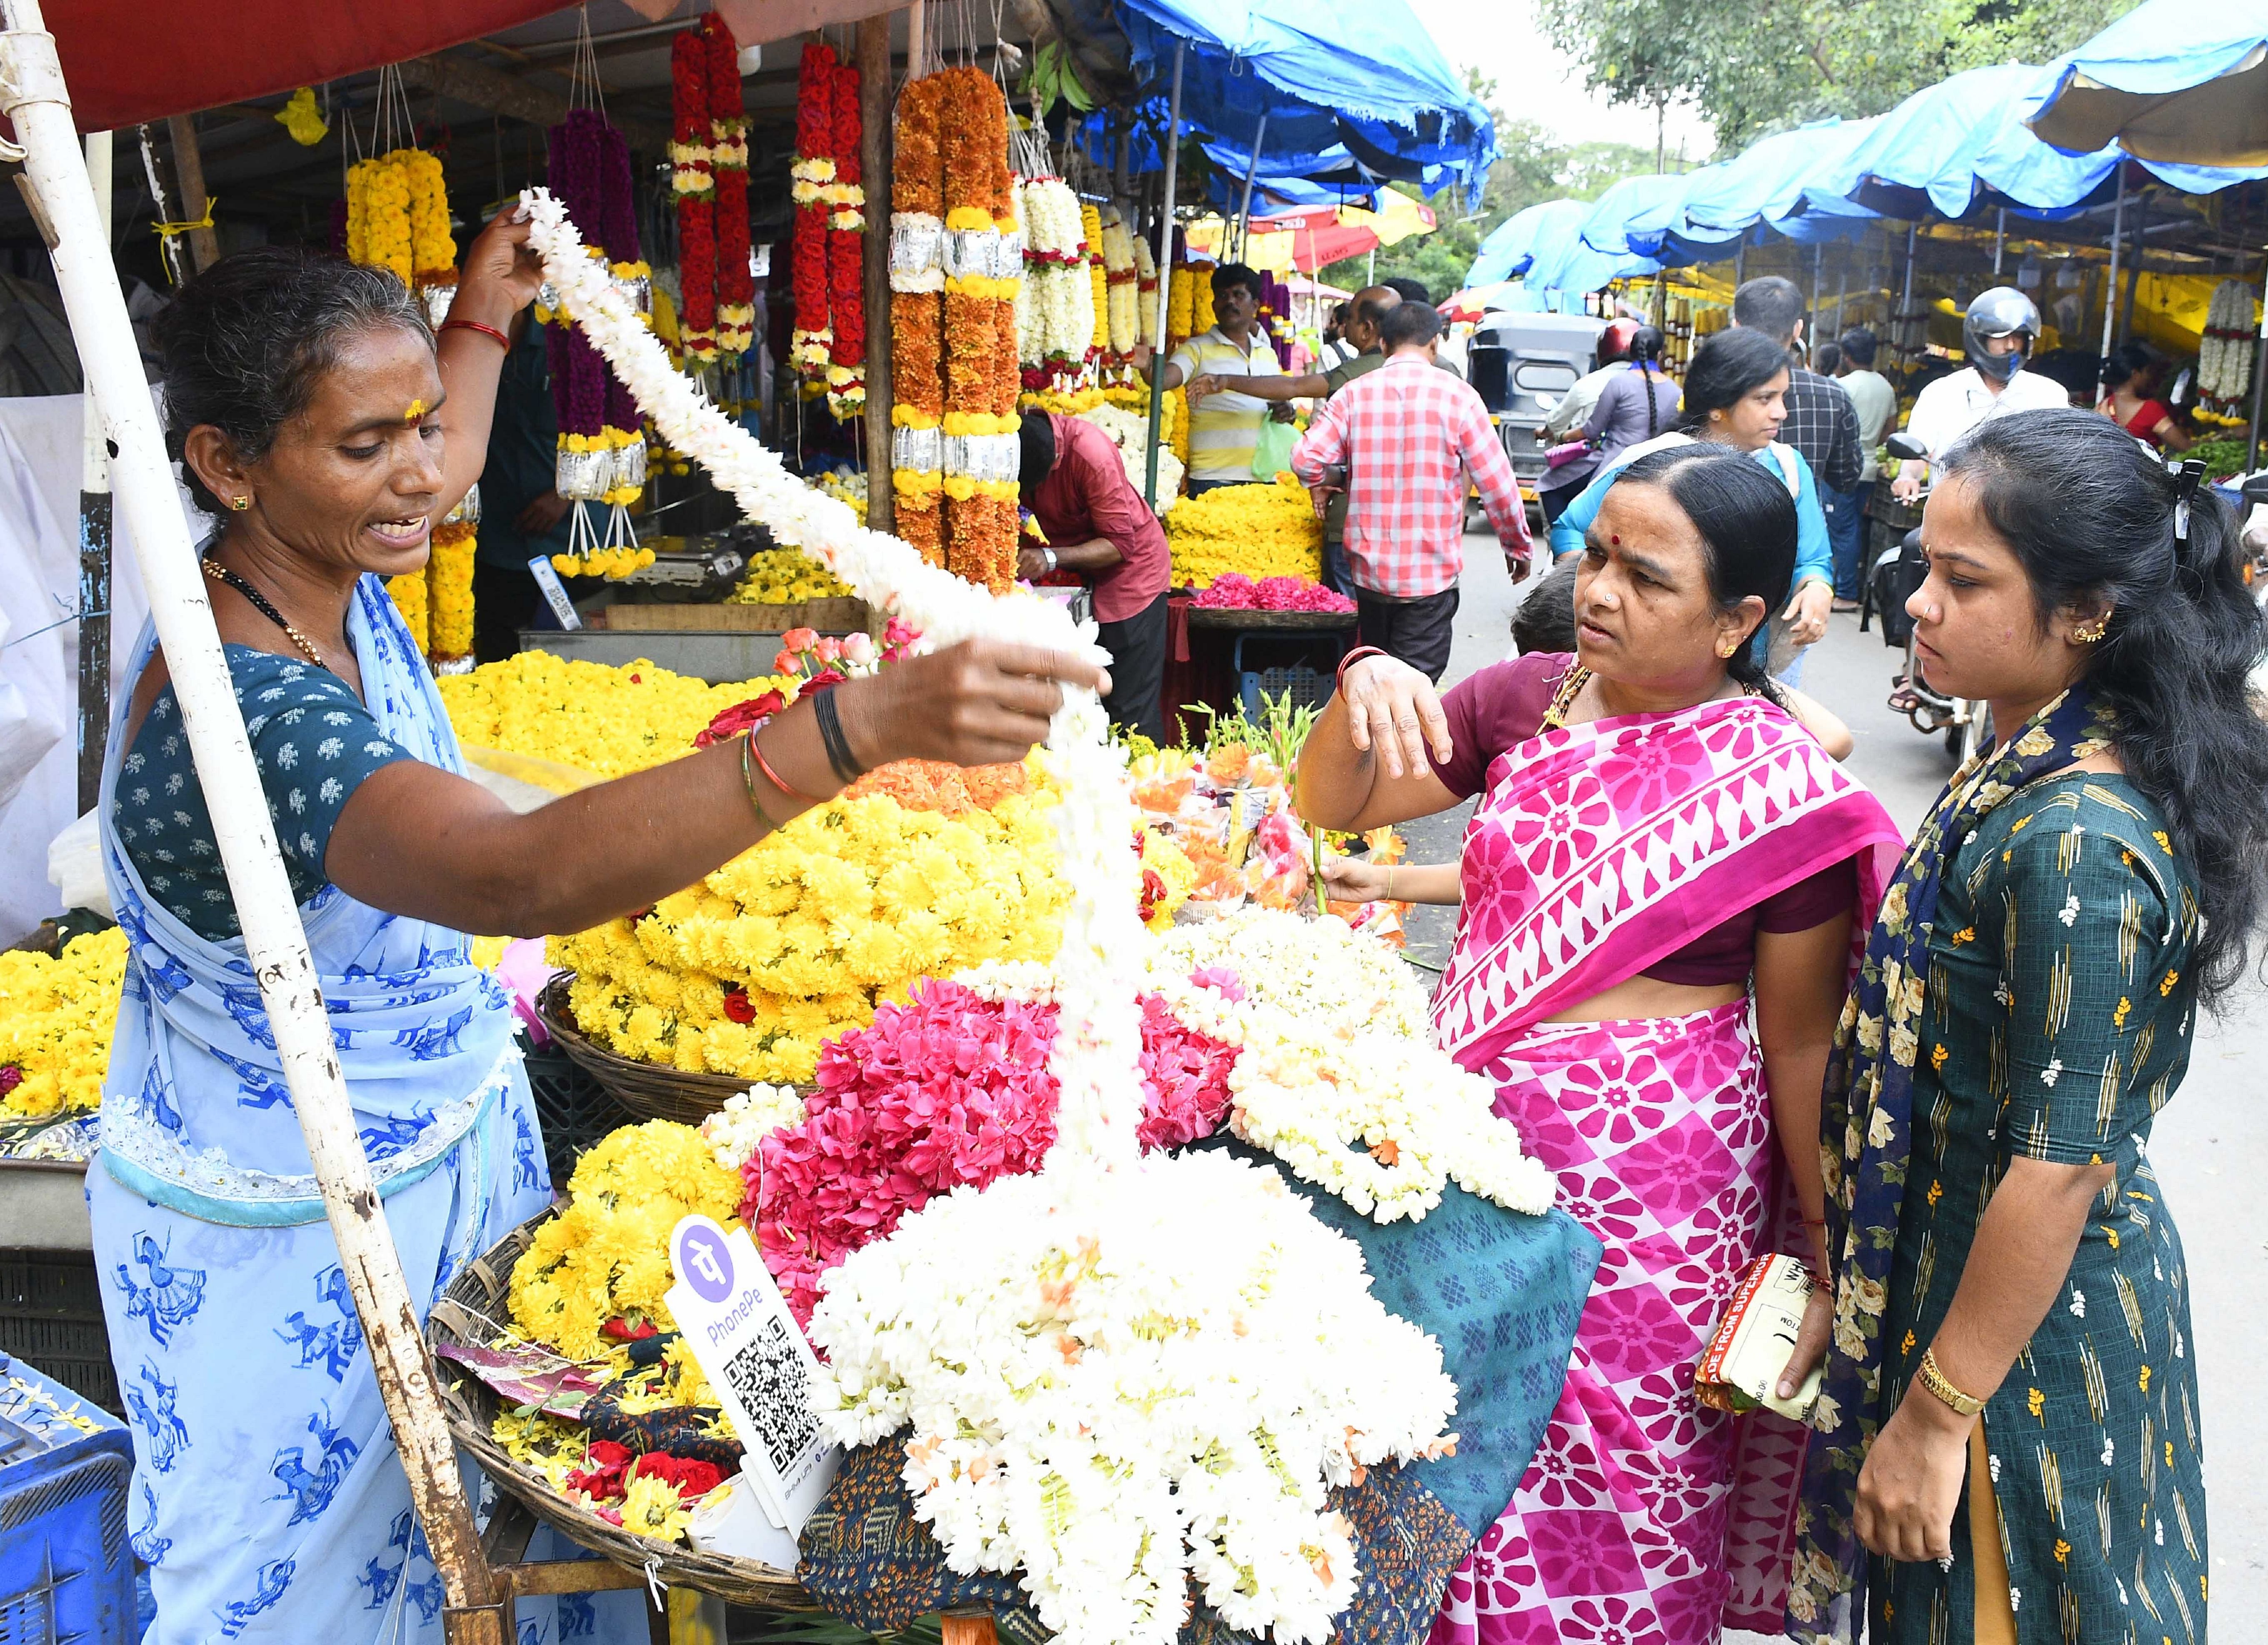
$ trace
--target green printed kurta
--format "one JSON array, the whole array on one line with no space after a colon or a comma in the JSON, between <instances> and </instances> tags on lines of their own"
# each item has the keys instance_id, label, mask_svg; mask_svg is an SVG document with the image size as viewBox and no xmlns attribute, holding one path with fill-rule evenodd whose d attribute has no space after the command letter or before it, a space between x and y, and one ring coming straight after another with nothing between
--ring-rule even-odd
<instances>
[{"instance_id":1,"label":"green printed kurta","mask_svg":"<svg viewBox=\"0 0 2268 1645\"><path fill-rule=\"evenodd\" d=\"M2198 1645L2205 1639L2206 1537L2199 1415L2183 1247L2143 1150L2155 1114L2182 1079L2191 1052L2196 994L2191 963L2198 922L2194 882L2149 802L2124 777L2073 774L2036 782L1993 810L1947 865L1933 929L1915 1086L1911 1159L1883 1324L1885 1421L1911 1383L1958 1286L1983 1210L2012 1157L2115 1165L2117 1176L2093 1204L2070 1271L2044 1320L1988 1405L1984 1419L2021 1645ZM1953 1530L1954 1568L1875 1561L1869 1587L1875 1641L1956 1645L1970 1639L1974 1600L1965 1492Z\"/></svg>"}]
</instances>

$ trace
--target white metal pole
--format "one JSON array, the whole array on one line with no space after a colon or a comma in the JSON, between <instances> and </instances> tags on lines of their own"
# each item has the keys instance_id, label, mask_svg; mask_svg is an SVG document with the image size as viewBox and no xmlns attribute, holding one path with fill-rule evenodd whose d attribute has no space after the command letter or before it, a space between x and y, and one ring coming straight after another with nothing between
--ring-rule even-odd
<instances>
[{"instance_id":1,"label":"white metal pole","mask_svg":"<svg viewBox=\"0 0 2268 1645\"><path fill-rule=\"evenodd\" d=\"M1158 262L1160 271L1156 305L1156 333L1160 349L1165 345L1170 302L1174 199L1177 177L1178 136L1186 40L1176 40L1170 91L1168 130L1166 135L1162 211L1160 226ZM1165 359L1152 356L1150 426L1144 492L1145 503L1155 510L1161 437Z\"/></svg>"},{"instance_id":2,"label":"white metal pole","mask_svg":"<svg viewBox=\"0 0 2268 1645\"><path fill-rule=\"evenodd\" d=\"M24 150L24 178L52 260L82 365L112 448L112 468L256 980L363 1327L410 1487L452 1612L495 1606L494 1583L479 1548L415 1311L359 1141L318 981L239 709L78 141L53 35L45 32L38 0L5 0L11 31L0 37L0 105ZM500 1609L457 1619L472 1626L455 1638L503 1640Z\"/></svg>"},{"instance_id":3,"label":"white metal pole","mask_svg":"<svg viewBox=\"0 0 2268 1645\"><path fill-rule=\"evenodd\" d=\"M1239 215L1238 234L1239 261L1248 261L1248 239L1252 198L1267 127L1267 114L1263 110L1259 118L1254 142L1254 149L1243 183Z\"/></svg>"},{"instance_id":4,"label":"white metal pole","mask_svg":"<svg viewBox=\"0 0 2268 1645\"><path fill-rule=\"evenodd\" d=\"M2006 208L2001 208L1997 211L1993 264L1993 274L1996 281L2001 276L2006 239Z\"/></svg>"},{"instance_id":5,"label":"white metal pole","mask_svg":"<svg viewBox=\"0 0 2268 1645\"><path fill-rule=\"evenodd\" d=\"M2250 471L2257 462L2261 438L2264 393L2268 393L2268 261L2264 261L2262 306L2253 365L2253 400L2244 469Z\"/></svg>"},{"instance_id":6,"label":"white metal pole","mask_svg":"<svg viewBox=\"0 0 2268 1645\"><path fill-rule=\"evenodd\" d=\"M2117 166L2117 180L2113 227L2110 237L2108 281L2104 289L2104 306L2101 352L2106 360L2111 349L2113 326L2117 307L2116 297L2119 271L2124 195L2124 160Z\"/></svg>"},{"instance_id":7,"label":"white metal pole","mask_svg":"<svg viewBox=\"0 0 2268 1645\"><path fill-rule=\"evenodd\" d=\"M107 447L92 392L83 377L82 471L78 516L77 810L82 816L96 805L107 738L110 681L113 519ZM106 248L111 244L114 135L106 131L88 134L85 140L85 158L97 218Z\"/></svg>"}]
</instances>

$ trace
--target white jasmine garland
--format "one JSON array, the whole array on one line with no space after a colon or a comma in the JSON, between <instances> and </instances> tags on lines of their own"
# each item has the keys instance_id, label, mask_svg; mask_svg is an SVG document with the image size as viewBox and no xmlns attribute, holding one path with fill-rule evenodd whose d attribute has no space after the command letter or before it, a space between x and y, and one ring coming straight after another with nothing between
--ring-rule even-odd
<instances>
[{"instance_id":1,"label":"white jasmine garland","mask_svg":"<svg viewBox=\"0 0 2268 1645\"><path fill-rule=\"evenodd\" d=\"M721 1110L704 1120L699 1127L700 1135L718 1165L737 1173L767 1135L801 1123L806 1117L806 1099L793 1087L758 1082L744 1091L726 1098Z\"/></svg>"},{"instance_id":2,"label":"white jasmine garland","mask_svg":"<svg viewBox=\"0 0 2268 1645\"><path fill-rule=\"evenodd\" d=\"M860 1445L909 1428L908 1487L957 1572L1021 1570L1040 1620L1069 1645L1165 1645L1183 1621L1187 1575L1228 1624L1292 1645L1328 1637L1358 1578L1348 1528L1328 1507L1326 1487L1354 1483L1366 1466L1445 1450L1456 1394L1433 1342L1371 1296L1358 1247L1317 1223L1272 1170L1203 1154L1159 1159L1092 1179L1068 1199L1052 1177L1013 1178L936 1200L833 1271L810 1329L828 1362L814 1397L834 1438Z\"/></svg>"}]
</instances>

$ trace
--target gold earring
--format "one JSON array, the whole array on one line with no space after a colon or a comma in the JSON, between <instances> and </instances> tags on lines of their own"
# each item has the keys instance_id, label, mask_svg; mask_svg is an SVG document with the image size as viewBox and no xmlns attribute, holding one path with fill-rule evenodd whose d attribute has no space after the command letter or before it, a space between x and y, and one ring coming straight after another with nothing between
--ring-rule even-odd
<instances>
[{"instance_id":1,"label":"gold earring","mask_svg":"<svg viewBox=\"0 0 2268 1645\"><path fill-rule=\"evenodd\" d=\"M248 510L253 500L249 495L239 494L232 496L230 500L229 505L232 510L239 512Z\"/></svg>"},{"instance_id":2,"label":"gold earring","mask_svg":"<svg viewBox=\"0 0 2268 1645\"><path fill-rule=\"evenodd\" d=\"M2105 637L2109 618L2100 620L2090 628L2074 628L2072 638L2079 643L2092 644L2099 643Z\"/></svg>"}]
</instances>

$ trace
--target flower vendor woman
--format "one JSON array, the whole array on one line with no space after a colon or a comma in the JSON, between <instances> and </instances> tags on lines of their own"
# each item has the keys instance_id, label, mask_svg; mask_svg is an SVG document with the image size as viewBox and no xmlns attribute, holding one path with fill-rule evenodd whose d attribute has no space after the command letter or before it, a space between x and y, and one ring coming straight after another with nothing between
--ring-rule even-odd
<instances>
[{"instance_id":1,"label":"flower vendor woman","mask_svg":"<svg viewBox=\"0 0 2268 1645\"><path fill-rule=\"evenodd\" d=\"M1324 827L1360 829L1425 815L1479 795L1462 848L1462 914L1433 1015L1442 1048L1496 1085L1496 1109L1557 1175L1561 1203L1605 1245L1550 1426L1524 1478L1503 1481L1508 1505L1451 1584L1433 1638L1447 1645L1616 1635L1635 1645L1713 1645L1722 1627L1778 1629L1803 1430L1769 1411L1737 1417L1696 1404L1694 1371L1742 1269L1768 1249L1823 1259L1816 1101L1848 974L1853 920L1871 918L1881 861L1899 838L1889 817L1787 712L1757 665L1753 633L1786 599L1796 556L1796 510L1779 481L1735 452L1690 444L1639 459L1605 496L1590 530L1574 598L1578 656L1533 654L1483 670L1437 701L1423 674L1359 650L1302 755L1300 813Z\"/></svg>"},{"instance_id":2,"label":"flower vendor woman","mask_svg":"<svg viewBox=\"0 0 2268 1645\"><path fill-rule=\"evenodd\" d=\"M1163 691L1167 636L1167 591L1171 578L1170 552L1162 524L1130 481L1117 446L1100 426L1062 413L1030 411L1020 416L1019 489L1048 546L1020 551L1018 575L1031 581L1061 569L1079 573L1092 584L1100 643L1111 654L1114 692L1104 704L1114 723L1160 742L1165 741Z\"/></svg>"},{"instance_id":3,"label":"flower vendor woman","mask_svg":"<svg viewBox=\"0 0 2268 1645\"><path fill-rule=\"evenodd\" d=\"M2080 409L2036 408L1983 422L1947 452L1921 528L1930 573L1909 603L1929 685L1990 702L1999 743L1958 773L1916 835L1885 900L1840 1030L1822 1109L1835 1286L1832 1334L1804 1492L1808 1532L1788 1611L1796 1640L1881 1642L2205 1640L2208 1564L2198 1386L2183 1244L2144 1150L2154 1120L2188 1068L2198 1012L2241 978L2261 918L2268 851L2268 732L2247 700L2246 676L2268 633L2238 574L2234 520L2191 466L2177 481L2111 422Z\"/></svg>"},{"instance_id":4,"label":"flower vendor woman","mask_svg":"<svg viewBox=\"0 0 2268 1645\"><path fill-rule=\"evenodd\" d=\"M550 1200L542 1151L503 991L468 961L465 934L578 930L686 886L874 763L909 754L971 763L1020 758L1043 732L1062 679L1101 683L1086 662L982 643L944 650L788 709L760 731L517 816L464 777L451 726L382 580L423 565L430 528L469 488L481 463L509 324L540 283L526 225L498 219L475 243L439 345L394 274L275 247L226 257L180 291L161 323L168 437L197 504L219 523L202 549L215 617L328 1008L360 1132L414 1295L425 1306L460 1267ZM165 662L145 627L112 731L100 809L107 882L131 951L106 1092L104 1149L88 1187L114 1358L135 1425L134 1547L151 1568L158 1641L362 1636L439 1640L439 1596L251 968Z\"/></svg>"}]
</instances>

